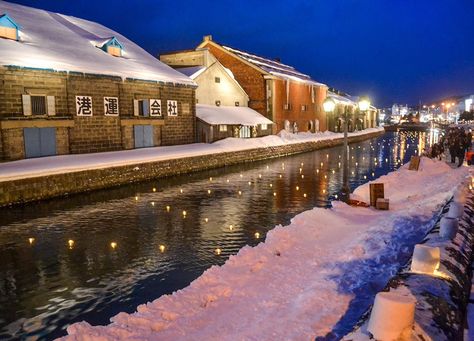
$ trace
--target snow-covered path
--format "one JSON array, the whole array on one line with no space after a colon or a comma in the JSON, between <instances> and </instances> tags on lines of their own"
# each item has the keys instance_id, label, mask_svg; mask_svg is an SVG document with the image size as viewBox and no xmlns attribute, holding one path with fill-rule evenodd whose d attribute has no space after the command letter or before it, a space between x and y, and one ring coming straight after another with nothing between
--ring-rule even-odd
<instances>
[{"instance_id":1,"label":"snow-covered path","mask_svg":"<svg viewBox=\"0 0 474 341\"><path fill-rule=\"evenodd\" d=\"M108 326L91 327L85 321L68 327L68 340L114 340L119 339L166 340L310 340L317 336L327 336L333 330L339 335L344 334L371 303L374 296L409 257L414 244L419 241L429 229L440 205L450 197L458 184L468 173L467 168L452 169L444 163L423 158L419 172L409 171L406 166L376 180L385 184L385 194L390 200L390 211L377 211L371 208L354 208L335 201L332 209L317 208L302 213L295 217L289 226L279 226L267 234L266 241L253 248L245 247L221 267L213 266L188 287L173 294L164 296L146 305L139 306L137 314L120 313L112 319L113 323ZM368 202L368 183L355 190L355 195Z\"/></svg>"},{"instance_id":2,"label":"snow-covered path","mask_svg":"<svg viewBox=\"0 0 474 341\"><path fill-rule=\"evenodd\" d=\"M246 139L228 138L211 144L199 143L184 145L168 146L138 149L109 152L84 154L74 154L27 159L9 162L0 163L0 182L30 177L34 177L55 174L75 172L79 171L137 164L142 163L212 154L226 152L285 145L286 144L329 140L344 137L341 133L326 132L322 133L305 133L293 134L282 132L278 135L271 135L259 138ZM370 128L361 131L350 133L349 136L356 136L384 131L383 128Z\"/></svg>"}]
</instances>

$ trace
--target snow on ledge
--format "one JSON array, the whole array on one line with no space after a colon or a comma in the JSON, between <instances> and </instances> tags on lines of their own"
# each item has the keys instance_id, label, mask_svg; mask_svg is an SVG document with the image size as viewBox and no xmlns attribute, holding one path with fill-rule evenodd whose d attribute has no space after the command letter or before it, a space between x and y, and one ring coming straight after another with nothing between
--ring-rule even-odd
<instances>
[{"instance_id":1,"label":"snow on ledge","mask_svg":"<svg viewBox=\"0 0 474 341\"><path fill-rule=\"evenodd\" d=\"M295 143L329 140L343 137L341 133L326 132L322 133L305 133L293 134L281 132L280 136L272 135L259 138L246 139L230 138L218 141L212 144L197 143L184 145L157 147L111 152L63 155L22 160L0 163L0 182L9 181L25 178L76 172L80 171L130 165L151 162L219 153L276 146ZM384 128L371 128L349 134L349 136L358 136L382 131Z\"/></svg>"},{"instance_id":2,"label":"snow on ledge","mask_svg":"<svg viewBox=\"0 0 474 341\"><path fill-rule=\"evenodd\" d=\"M468 167L453 169L443 162L422 158L419 172L409 171L407 165L375 181L385 183L385 194L390 200L390 211L378 211L372 208L351 207L341 202L334 202L331 209L315 208L295 216L288 226L277 226L267 234L266 241L254 247L245 246L235 256L231 256L223 266L213 266L186 288L139 306L134 314L120 313L111 319L111 325L93 327L86 322L75 323L67 328L69 335L62 340L115 340L119 339L150 340L266 340L307 340L327 335L351 306L352 301L362 289L371 290L362 304L368 307L379 289L374 286L374 277L382 288L401 265L396 261L399 252L407 252L414 246L413 234L421 239L430 228L433 214L452 194L457 185L468 173ZM368 196L369 182L355 189L355 195L364 199Z\"/></svg>"}]
</instances>

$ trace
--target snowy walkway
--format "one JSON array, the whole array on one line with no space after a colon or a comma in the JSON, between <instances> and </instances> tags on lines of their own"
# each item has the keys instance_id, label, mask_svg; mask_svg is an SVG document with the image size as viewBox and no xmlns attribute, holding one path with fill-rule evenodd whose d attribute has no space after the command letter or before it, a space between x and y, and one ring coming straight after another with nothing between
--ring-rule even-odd
<instances>
[{"instance_id":1,"label":"snowy walkway","mask_svg":"<svg viewBox=\"0 0 474 341\"><path fill-rule=\"evenodd\" d=\"M343 137L342 133L323 132L325 133L309 133L272 135L260 138L248 139L242 139L230 138L210 144L204 144L200 143L185 145L158 147L111 152L54 156L0 163L0 182L30 177L73 172L134 164L210 154L283 145L287 144L328 140ZM383 131L383 128L372 128L357 132L351 133L348 136L356 136Z\"/></svg>"},{"instance_id":2,"label":"snowy walkway","mask_svg":"<svg viewBox=\"0 0 474 341\"><path fill-rule=\"evenodd\" d=\"M287 227L280 226L269 232L265 242L255 247L245 247L220 267L214 266L184 289L137 308L138 312L133 314L120 313L112 319L113 323L107 326L91 327L86 321L68 327L68 340L111 340L122 339L161 340L310 340L317 336L344 335L372 302L374 296L409 258L414 244L420 241L431 226L437 209L451 196L456 187L468 173L467 167L452 169L443 162L423 158L418 172L407 170L408 165L377 180L385 183L386 197L390 198L390 211L377 211L371 208L354 208L335 201L332 209L316 208L297 215ZM368 183L355 190L355 195L368 201Z\"/></svg>"}]
</instances>

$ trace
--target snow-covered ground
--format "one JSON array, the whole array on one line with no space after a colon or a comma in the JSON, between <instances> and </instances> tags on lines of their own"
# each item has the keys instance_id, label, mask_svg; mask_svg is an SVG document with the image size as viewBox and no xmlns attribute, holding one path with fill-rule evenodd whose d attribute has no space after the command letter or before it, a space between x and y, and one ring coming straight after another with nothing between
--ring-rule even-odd
<instances>
[{"instance_id":1,"label":"snow-covered ground","mask_svg":"<svg viewBox=\"0 0 474 341\"><path fill-rule=\"evenodd\" d=\"M132 314L121 313L111 319L111 325L93 327L83 322L69 326L67 340L115 340L120 339L149 340L311 340L318 336L326 336L332 331L341 336L352 326L372 302L375 295L410 256L414 245L421 240L433 223L435 212L452 194L457 186L468 173L467 167L453 169L443 162L423 158L418 172L408 170L408 165L376 180L385 184L385 194L390 200L390 211L377 211L372 208L350 207L340 202L334 202L331 209L315 208L297 215L288 226L278 226L267 234L266 241L254 247L244 247L222 266L213 266L186 288L137 308L137 312ZM369 185L365 184L355 190L354 197L367 201Z\"/></svg>"},{"instance_id":2,"label":"snow-covered ground","mask_svg":"<svg viewBox=\"0 0 474 341\"><path fill-rule=\"evenodd\" d=\"M264 147L279 146L287 144L314 141L321 141L330 139L341 138L344 134L331 132L317 133L307 133L291 134L283 131L278 135L272 135L259 138L247 139L229 138L210 144L197 143L193 144L139 149L112 152L64 155L21 160L4 163L0 163L0 182L30 177L81 171L85 170L96 169L135 164L187 157L242 150ZM383 128L371 128L361 131L350 133L349 136L354 136L372 133L383 130Z\"/></svg>"}]
</instances>

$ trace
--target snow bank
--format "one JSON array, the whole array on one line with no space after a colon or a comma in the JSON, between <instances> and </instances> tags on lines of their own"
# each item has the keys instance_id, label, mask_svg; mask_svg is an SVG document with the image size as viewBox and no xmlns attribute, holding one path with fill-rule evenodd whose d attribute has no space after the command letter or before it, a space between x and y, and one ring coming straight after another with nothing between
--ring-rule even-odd
<instances>
[{"instance_id":1,"label":"snow bank","mask_svg":"<svg viewBox=\"0 0 474 341\"><path fill-rule=\"evenodd\" d=\"M186 340L190 338L198 340L307 340L337 331L345 323L346 333L372 302L374 297L407 259L413 247L431 227L434 213L452 194L455 187L467 173L467 168L452 169L443 162L423 158L419 172L409 171L407 165L377 180L385 183L387 196L391 203L391 211L377 211L372 208L350 207L341 202L333 202L333 209L315 208L295 216L289 226L278 226L268 233L265 242L253 247L244 247L221 267L213 266L186 288L141 306L132 314L121 313L112 318L110 325L92 327L85 321L68 326L68 336L63 340L114 340L118 339L163 340ZM368 183L355 190L360 198L368 197Z\"/></svg>"},{"instance_id":2,"label":"snow bank","mask_svg":"<svg viewBox=\"0 0 474 341\"><path fill-rule=\"evenodd\" d=\"M258 148L262 148L302 142L314 142L342 137L342 134L327 132L323 133L311 133L291 134L287 133L281 136L271 135L259 138L246 139L232 138L221 140L212 144L205 144L199 143L184 145L158 147L111 152L97 153L64 155L21 160L10 162L0 163L0 182L24 178L81 171L87 170L129 165L150 162L196 156ZM384 128L372 128L349 134L349 136L358 136L382 131Z\"/></svg>"}]
</instances>

